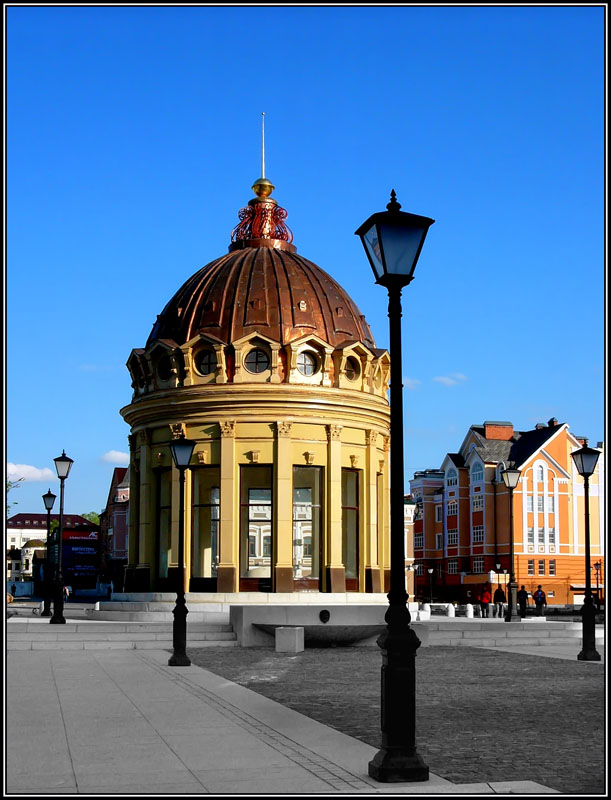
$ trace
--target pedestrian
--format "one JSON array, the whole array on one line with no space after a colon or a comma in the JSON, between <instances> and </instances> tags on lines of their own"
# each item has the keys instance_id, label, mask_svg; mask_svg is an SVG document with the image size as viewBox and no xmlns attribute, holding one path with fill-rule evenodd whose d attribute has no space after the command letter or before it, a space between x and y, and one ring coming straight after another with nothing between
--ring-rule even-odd
<instances>
[{"instance_id":1,"label":"pedestrian","mask_svg":"<svg viewBox=\"0 0 611 800\"><path fill-rule=\"evenodd\" d=\"M482 617L488 617L490 604L492 600L490 585L487 581L482 590L480 597L480 602Z\"/></svg>"},{"instance_id":2,"label":"pedestrian","mask_svg":"<svg viewBox=\"0 0 611 800\"><path fill-rule=\"evenodd\" d=\"M13 597L13 599L16 595L16 590L17 588L15 583L14 582L11 586L11 593Z\"/></svg>"},{"instance_id":3,"label":"pedestrian","mask_svg":"<svg viewBox=\"0 0 611 800\"><path fill-rule=\"evenodd\" d=\"M493 616L500 618L503 616L503 609L506 598L504 590L499 585L495 591L493 599L494 605L493 612Z\"/></svg>"},{"instance_id":4,"label":"pedestrian","mask_svg":"<svg viewBox=\"0 0 611 800\"><path fill-rule=\"evenodd\" d=\"M542 585L538 585L537 590L533 593L533 597L535 604L535 610L536 616L543 616L544 607L546 606L546 595L541 586Z\"/></svg>"},{"instance_id":5,"label":"pedestrian","mask_svg":"<svg viewBox=\"0 0 611 800\"><path fill-rule=\"evenodd\" d=\"M523 584L520 589L517 593L516 598L518 605L520 618L524 619L526 615L526 611L528 600L528 593Z\"/></svg>"},{"instance_id":6,"label":"pedestrian","mask_svg":"<svg viewBox=\"0 0 611 800\"><path fill-rule=\"evenodd\" d=\"M69 587L65 585L63 588L64 598L65 601L67 601L69 597L70 592L69 591Z\"/></svg>"}]
</instances>

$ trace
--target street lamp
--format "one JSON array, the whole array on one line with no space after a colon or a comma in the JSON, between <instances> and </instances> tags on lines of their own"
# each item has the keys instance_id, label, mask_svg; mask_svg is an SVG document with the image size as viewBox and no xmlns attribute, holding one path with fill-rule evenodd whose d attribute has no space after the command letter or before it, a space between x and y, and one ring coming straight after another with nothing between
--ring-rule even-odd
<instances>
[{"instance_id":1,"label":"street lamp","mask_svg":"<svg viewBox=\"0 0 611 800\"><path fill-rule=\"evenodd\" d=\"M521 473L517 468L507 468L500 472L505 485L509 491L510 529L509 533L510 543L510 580L507 601L507 611L505 617L505 622L511 622L518 619L517 608L517 584L515 579L514 564L514 525L513 502L513 492L518 484Z\"/></svg>"},{"instance_id":2,"label":"street lamp","mask_svg":"<svg viewBox=\"0 0 611 800\"><path fill-rule=\"evenodd\" d=\"M600 601L599 578L599 573L601 569L601 562L595 562L593 566L596 572L596 600L597 610L600 611L600 605L601 605Z\"/></svg>"},{"instance_id":3,"label":"street lamp","mask_svg":"<svg viewBox=\"0 0 611 800\"><path fill-rule=\"evenodd\" d=\"M57 474L60 481L60 493L59 524L56 535L57 537L57 558L55 564L55 594L53 606L53 615L50 620L50 624L65 624L66 621L63 615L64 599L64 584L62 572L63 526L64 483L70 472L73 460L67 456L64 449L62 455L54 459Z\"/></svg>"},{"instance_id":4,"label":"street lamp","mask_svg":"<svg viewBox=\"0 0 611 800\"><path fill-rule=\"evenodd\" d=\"M176 603L173 613L173 645L174 651L168 662L169 666L189 666L191 662L186 652L186 643L187 627L186 620L188 612L185 599L184 532L184 516L185 472L189 465L196 442L186 438L183 433L180 437L173 440L169 445L174 463L178 469L180 478L179 497L179 529L178 533L179 545L176 593Z\"/></svg>"},{"instance_id":5,"label":"street lamp","mask_svg":"<svg viewBox=\"0 0 611 800\"><path fill-rule=\"evenodd\" d=\"M52 588L51 565L53 561L51 548L52 544L51 538L50 519L51 511L53 507L56 497L49 488L47 493L42 496L43 501L47 514L47 536L46 561L44 571L44 586L43 609L41 613L41 617L51 617L51 600Z\"/></svg>"},{"instance_id":6,"label":"street lamp","mask_svg":"<svg viewBox=\"0 0 611 800\"><path fill-rule=\"evenodd\" d=\"M589 511L589 478L594 473L598 459L600 455L600 451L587 446L587 439L583 447L571 453L577 470L584 480L585 530L585 571L586 585L584 603L581 611L582 619L582 649L577 656L578 660L593 661L600 661L601 657L595 646L595 611L591 588L590 561L590 534Z\"/></svg>"},{"instance_id":7,"label":"street lamp","mask_svg":"<svg viewBox=\"0 0 611 800\"><path fill-rule=\"evenodd\" d=\"M433 599L433 576L434 568L428 568L429 577L430 585L430 602L432 605Z\"/></svg>"},{"instance_id":8,"label":"street lamp","mask_svg":"<svg viewBox=\"0 0 611 800\"><path fill-rule=\"evenodd\" d=\"M415 657L420 641L410 625L411 617L407 603L408 595L405 588L403 407L402 403L401 290L410 283L429 227L435 221L429 218L402 212L393 189L386 211L374 214L354 232L360 237L377 283L387 288L389 300L388 308L391 363L390 400L391 455L390 506L391 521L390 528L391 565L389 604L385 617L387 628L378 639L383 659L381 674L381 714L382 746L369 764L369 775L380 782L424 781L429 779L429 769L417 752L415 738Z\"/></svg>"}]
</instances>

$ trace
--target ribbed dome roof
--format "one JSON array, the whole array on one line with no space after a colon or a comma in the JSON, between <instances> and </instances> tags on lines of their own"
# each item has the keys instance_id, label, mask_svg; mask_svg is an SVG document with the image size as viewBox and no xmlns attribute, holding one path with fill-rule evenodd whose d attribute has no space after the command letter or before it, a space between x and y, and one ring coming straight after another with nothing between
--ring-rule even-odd
<instances>
[{"instance_id":1,"label":"ribbed dome roof","mask_svg":"<svg viewBox=\"0 0 611 800\"><path fill-rule=\"evenodd\" d=\"M374 349L375 343L364 317L342 287L317 265L287 249L280 249L271 242L265 246L248 246L232 251L208 264L188 279L169 302L159 316L147 341L147 348L158 339L171 339L180 346L200 333L212 335L228 345L256 331L284 345L309 333L315 334L334 347L348 340L357 340Z\"/></svg>"}]
</instances>

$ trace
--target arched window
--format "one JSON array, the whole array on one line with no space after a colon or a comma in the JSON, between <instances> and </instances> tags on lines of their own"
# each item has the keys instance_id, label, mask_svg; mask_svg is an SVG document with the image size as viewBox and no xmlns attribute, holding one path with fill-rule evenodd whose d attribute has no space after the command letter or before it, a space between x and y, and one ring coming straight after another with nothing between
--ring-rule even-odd
<instances>
[{"instance_id":1,"label":"arched window","mask_svg":"<svg viewBox=\"0 0 611 800\"><path fill-rule=\"evenodd\" d=\"M479 463L475 463L471 470L471 482L480 482L484 480L484 475L483 466Z\"/></svg>"},{"instance_id":2,"label":"arched window","mask_svg":"<svg viewBox=\"0 0 611 800\"><path fill-rule=\"evenodd\" d=\"M536 469L536 481L539 482L543 482L544 480L544 468L542 465L538 465Z\"/></svg>"},{"instance_id":3,"label":"arched window","mask_svg":"<svg viewBox=\"0 0 611 800\"><path fill-rule=\"evenodd\" d=\"M456 470L451 468L446 475L446 486L454 486L458 484L457 478L457 474Z\"/></svg>"}]
</instances>

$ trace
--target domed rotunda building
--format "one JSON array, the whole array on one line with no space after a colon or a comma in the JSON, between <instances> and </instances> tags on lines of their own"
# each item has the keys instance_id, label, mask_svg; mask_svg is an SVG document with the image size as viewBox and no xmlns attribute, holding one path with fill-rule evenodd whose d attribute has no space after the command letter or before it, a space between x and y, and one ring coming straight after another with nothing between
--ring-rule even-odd
<instances>
[{"instance_id":1,"label":"domed rotunda building","mask_svg":"<svg viewBox=\"0 0 611 800\"><path fill-rule=\"evenodd\" d=\"M132 350L127 363L134 387L132 402L120 411L131 430L129 556L124 591L173 591L178 563L179 472L172 463L170 441L183 435L197 442L186 477L184 533L185 537L186 592L381 592L388 569L389 353L376 347L368 324L344 289L326 271L297 253L284 211L270 195L274 187L263 177L253 187L256 196L239 213L239 223L233 230L228 253L207 264L184 283L159 314L144 348Z\"/></svg>"}]
</instances>

